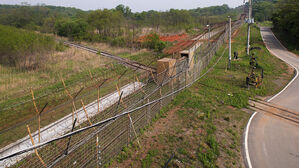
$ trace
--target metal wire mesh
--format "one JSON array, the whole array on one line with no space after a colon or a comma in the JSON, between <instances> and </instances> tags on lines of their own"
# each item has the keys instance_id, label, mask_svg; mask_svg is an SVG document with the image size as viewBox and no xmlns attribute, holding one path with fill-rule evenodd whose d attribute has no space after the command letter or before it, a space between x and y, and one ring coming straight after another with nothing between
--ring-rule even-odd
<instances>
[{"instance_id":1,"label":"metal wire mesh","mask_svg":"<svg viewBox=\"0 0 299 168\"><path fill-rule=\"evenodd\" d=\"M16 131L11 130L6 136L17 136L21 138L28 134L25 125L29 125L33 132L32 136L36 145L32 146L29 135L19 141L8 146L0 151L0 167L102 167L118 154L122 149L125 146L135 139L142 129L149 124L156 115L160 112L161 108L169 104L175 95L186 87L190 86L194 82L201 77L201 73L220 47L228 39L228 31L224 30L217 40L206 47L204 51L195 52L194 59L194 65L190 66L191 59L179 59L174 66L159 74L153 75L147 72L141 73L134 72L128 77L122 80L116 79L100 87L102 97L98 102L98 88L94 87L77 98L55 108L50 115L61 115L61 119L53 125L54 119L41 117L43 125L51 124L47 129L42 129L42 135L52 134L52 137L41 136L41 142L38 143L37 123L36 119L21 125L16 128L17 132L23 132L19 135L15 135ZM233 32L243 22L239 21L233 25ZM72 127L75 118L77 118L73 132ZM84 102L86 111L82 107L81 99ZM117 84L119 88L119 92L114 90ZM113 90L116 92L107 94ZM136 76L140 77L138 82ZM74 105L77 109L74 112Z\"/></svg>"}]
</instances>

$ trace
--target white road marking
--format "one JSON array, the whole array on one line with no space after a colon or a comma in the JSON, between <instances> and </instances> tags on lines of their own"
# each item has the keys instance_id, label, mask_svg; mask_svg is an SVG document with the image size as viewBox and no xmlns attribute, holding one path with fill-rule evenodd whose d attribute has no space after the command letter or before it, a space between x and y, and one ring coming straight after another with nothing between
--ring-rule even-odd
<instances>
[{"instance_id":1,"label":"white road marking","mask_svg":"<svg viewBox=\"0 0 299 168\"><path fill-rule=\"evenodd\" d=\"M245 151L246 159L248 164L248 168L252 168L251 160L249 155L248 146L248 135L249 129L251 122L252 118L253 119L257 112L254 112L254 113L251 117L248 123L246 128L245 141ZM274 96L268 100L266 101L269 102L271 101L285 91L298 77L298 69L293 65L289 63L284 59L279 57L276 57L282 60L286 63L290 65L295 69L296 75L288 84L284 89ZM266 44L265 45L268 50L272 55L277 55L270 51ZM265 41L263 36L261 32L260 30L260 32L261 36L263 40L264 41ZM284 48L285 48L276 37L273 33L274 36Z\"/></svg>"},{"instance_id":2,"label":"white road marking","mask_svg":"<svg viewBox=\"0 0 299 168\"><path fill-rule=\"evenodd\" d=\"M288 63L285 59L278 57L276 57L280 59L286 63L290 65L294 68L296 73L295 77L291 80L285 88L278 93L268 100L266 101L269 102L271 101L278 96L283 92L297 79L298 75L298 70L295 66L290 63ZM288 51L281 43L272 32L273 35L283 48L287 51ZM277 55L271 51L266 44L265 45L268 50L272 55ZM263 40L264 41L265 41L263 35L261 34L261 30L260 32L261 36Z\"/></svg>"},{"instance_id":3,"label":"white road marking","mask_svg":"<svg viewBox=\"0 0 299 168\"><path fill-rule=\"evenodd\" d=\"M245 151L246 159L248 164L248 168L252 168L251 159L250 161L248 146L248 135L251 122L254 117L257 113L258 112L254 112L254 113L250 118L248 123L246 127L245 140Z\"/></svg>"}]
</instances>

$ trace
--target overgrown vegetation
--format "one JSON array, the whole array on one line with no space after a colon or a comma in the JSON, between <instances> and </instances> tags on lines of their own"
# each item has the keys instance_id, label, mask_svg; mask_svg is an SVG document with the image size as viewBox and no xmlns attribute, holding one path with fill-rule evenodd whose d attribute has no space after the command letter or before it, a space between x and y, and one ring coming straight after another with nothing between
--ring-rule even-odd
<instances>
[{"instance_id":1,"label":"overgrown vegetation","mask_svg":"<svg viewBox=\"0 0 299 168\"><path fill-rule=\"evenodd\" d=\"M273 12L275 11L275 2L278 0L252 0L252 12L253 16L256 21L261 22L268 21L272 19Z\"/></svg>"},{"instance_id":2,"label":"overgrown vegetation","mask_svg":"<svg viewBox=\"0 0 299 168\"><path fill-rule=\"evenodd\" d=\"M298 38L299 40L299 28L298 30L299 22L299 0L253 0L253 16L255 20L259 22L272 21L273 23L275 35L276 35L288 49L298 54L299 43Z\"/></svg>"},{"instance_id":3,"label":"overgrown vegetation","mask_svg":"<svg viewBox=\"0 0 299 168\"><path fill-rule=\"evenodd\" d=\"M153 11L133 13L129 7L123 5L119 5L113 9L107 9L91 11L83 11L78 9L72 8L57 7L44 5L34 6L27 4L21 5L0 5L0 24L8 25L48 33L55 33L61 36L67 37L73 40L83 40L95 42L107 42L114 46L125 46L130 47L135 46L134 42L137 41L137 36L144 33L148 30L161 33L180 32L193 32L207 24L211 24L223 22L228 15L237 19L242 11L242 7L234 8L230 8L226 5L209 7L207 8L199 8L191 10L179 10L173 9L163 12Z\"/></svg>"},{"instance_id":4,"label":"overgrown vegetation","mask_svg":"<svg viewBox=\"0 0 299 168\"><path fill-rule=\"evenodd\" d=\"M56 49L56 44L54 38L45 35L39 34L25 30L19 29L13 27L0 25L0 62L2 65L6 65L15 67L35 69L47 60L47 54L52 51Z\"/></svg>"},{"instance_id":5,"label":"overgrown vegetation","mask_svg":"<svg viewBox=\"0 0 299 168\"><path fill-rule=\"evenodd\" d=\"M88 23L81 19L59 19L61 20L57 20L55 24L55 28L57 35L67 37L71 40L78 40L76 41L84 40L88 39Z\"/></svg>"},{"instance_id":6,"label":"overgrown vegetation","mask_svg":"<svg viewBox=\"0 0 299 168\"><path fill-rule=\"evenodd\" d=\"M160 36L155 33L153 33L148 36L147 37L144 43L144 46L148 48L152 49L157 52L162 52L162 51L166 46L167 45L166 42L161 41L159 37Z\"/></svg>"},{"instance_id":7,"label":"overgrown vegetation","mask_svg":"<svg viewBox=\"0 0 299 168\"><path fill-rule=\"evenodd\" d=\"M299 24L299 1L295 0L279 0L277 4L277 10L273 15L272 22L273 20L274 30L279 38L285 45L287 47L292 51L293 51L298 54L299 52L299 28L298 30Z\"/></svg>"},{"instance_id":8,"label":"overgrown vegetation","mask_svg":"<svg viewBox=\"0 0 299 168\"><path fill-rule=\"evenodd\" d=\"M168 161L172 153L176 153L174 157L171 161L168 166L173 167L244 167L241 153L242 135L250 115L240 109L247 107L248 97L265 96L271 95L279 91L289 80L293 74L289 70L287 65L277 58L271 55L263 44L258 27L254 26L251 31L252 37L252 46L259 47L262 49L254 51L258 58L259 65L264 68L264 72L265 76L263 85L259 88L246 88L245 79L249 72L249 55L247 57L244 49L246 44L246 25L244 25L233 41L233 51L239 51L239 59L232 62L232 68L226 71L227 63L227 47L223 46L212 60L210 66L224 53L224 57L220 61L207 76L194 83L191 87L178 94L169 106L163 109L157 117L159 118L144 134L139 137L142 148L136 148L137 142L125 149L126 159L119 160L120 163L113 162L110 167L142 167L144 160L150 160L152 164L146 167L161 167ZM153 155L148 159L148 151L157 150L159 151L157 155Z\"/></svg>"}]
</instances>

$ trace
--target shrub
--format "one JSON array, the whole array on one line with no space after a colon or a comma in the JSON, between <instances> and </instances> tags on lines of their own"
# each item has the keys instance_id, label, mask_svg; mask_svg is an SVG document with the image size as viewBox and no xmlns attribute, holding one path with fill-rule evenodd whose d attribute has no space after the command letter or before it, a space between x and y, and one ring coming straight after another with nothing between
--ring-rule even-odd
<instances>
[{"instance_id":1,"label":"shrub","mask_svg":"<svg viewBox=\"0 0 299 168\"><path fill-rule=\"evenodd\" d=\"M46 53L55 50L56 46L55 40L52 37L21 29L18 29L13 27L0 25L0 58L1 64L10 66L14 66L22 68L35 68L39 66L43 62L47 60L45 57Z\"/></svg>"},{"instance_id":2,"label":"shrub","mask_svg":"<svg viewBox=\"0 0 299 168\"><path fill-rule=\"evenodd\" d=\"M145 41L144 43L145 47L152 49L153 49L157 52L161 52L166 46L166 43L160 40L159 34L158 36L156 33L153 33L147 36Z\"/></svg>"},{"instance_id":3,"label":"shrub","mask_svg":"<svg viewBox=\"0 0 299 168\"><path fill-rule=\"evenodd\" d=\"M88 27L88 26L87 22L84 21L79 19L75 20L68 19L64 19L62 20L58 20L55 24L55 29L56 33L60 36L68 37L71 40L84 40L88 35L88 31L87 33Z\"/></svg>"}]
</instances>

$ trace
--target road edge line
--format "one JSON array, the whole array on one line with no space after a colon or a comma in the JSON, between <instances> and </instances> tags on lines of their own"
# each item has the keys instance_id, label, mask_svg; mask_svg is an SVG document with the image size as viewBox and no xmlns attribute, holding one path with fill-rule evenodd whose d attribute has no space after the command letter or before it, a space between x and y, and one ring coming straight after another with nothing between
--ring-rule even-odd
<instances>
[{"instance_id":1,"label":"road edge line","mask_svg":"<svg viewBox=\"0 0 299 168\"><path fill-rule=\"evenodd\" d=\"M285 59L279 57L270 50L269 49L264 40L264 36L263 38L262 33L260 29L260 34L265 45L265 46L270 53L279 59L283 61L291 66L295 69L295 74L292 80L278 93L266 101L269 102L278 96L283 92L297 79L298 75L298 69L293 65L285 61ZM245 138L245 155L247 163L247 167L250 168L252 168L251 160L249 155L248 144L248 138L249 128L251 124L252 120L257 113L258 112L254 112L252 116L250 118L248 122L246 127ZM273 35L279 42L281 46L283 46L284 49L286 49L277 38L273 32L271 31ZM261 27L260 28L261 30Z\"/></svg>"},{"instance_id":2,"label":"road edge line","mask_svg":"<svg viewBox=\"0 0 299 168\"><path fill-rule=\"evenodd\" d=\"M249 155L248 140L249 129L252 121L254 117L257 113L258 112L254 112L251 116L247 124L245 134L245 157L246 155L247 166L248 168L252 168L251 160Z\"/></svg>"},{"instance_id":3,"label":"road edge line","mask_svg":"<svg viewBox=\"0 0 299 168\"><path fill-rule=\"evenodd\" d=\"M298 76L298 69L290 64L288 65L291 65L295 70L295 74L297 75L294 75L293 79L288 83L286 87L285 87L278 93L266 101L268 102L272 101L274 99L287 89L297 78Z\"/></svg>"},{"instance_id":4,"label":"road edge line","mask_svg":"<svg viewBox=\"0 0 299 168\"><path fill-rule=\"evenodd\" d=\"M297 78L298 76L298 70L295 66L290 63L289 63L284 59L280 57L276 56L276 54L275 54L270 50L269 49L266 43L265 44L264 36L263 38L262 34L260 29L260 34L265 45L265 46L270 53L276 57L281 60L295 69L295 74L292 80L278 93L266 101L268 102L272 101L274 99L287 89ZM289 52L282 44L277 38L274 33L273 33L271 29L270 28L271 32L275 38L285 50Z\"/></svg>"}]
</instances>

